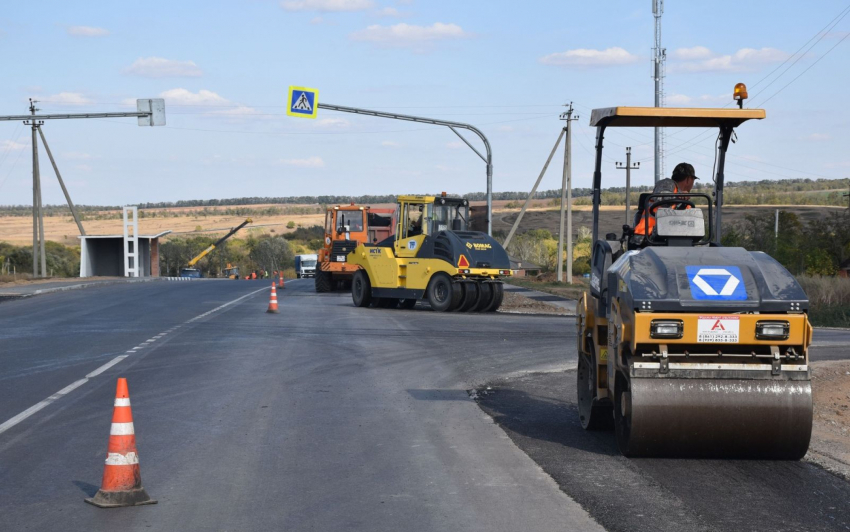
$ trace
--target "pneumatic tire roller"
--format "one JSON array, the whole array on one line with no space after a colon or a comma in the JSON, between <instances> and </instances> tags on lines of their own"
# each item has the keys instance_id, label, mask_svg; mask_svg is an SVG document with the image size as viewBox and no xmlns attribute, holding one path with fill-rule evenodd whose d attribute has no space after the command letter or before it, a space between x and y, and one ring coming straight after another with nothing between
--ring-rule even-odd
<instances>
[{"instance_id":1,"label":"pneumatic tire roller","mask_svg":"<svg viewBox=\"0 0 850 532\"><path fill-rule=\"evenodd\" d=\"M469 209L467 199L427 196L398 196L398 224L394 236L374 245L362 244L347 256L347 262L358 268L352 280L352 299L355 306L366 307L371 305L381 308L413 308L418 300L426 300L432 309L439 312L495 312L502 304L504 293L502 279L511 275L510 261L504 248L486 233L468 230Z\"/></svg>"}]
</instances>

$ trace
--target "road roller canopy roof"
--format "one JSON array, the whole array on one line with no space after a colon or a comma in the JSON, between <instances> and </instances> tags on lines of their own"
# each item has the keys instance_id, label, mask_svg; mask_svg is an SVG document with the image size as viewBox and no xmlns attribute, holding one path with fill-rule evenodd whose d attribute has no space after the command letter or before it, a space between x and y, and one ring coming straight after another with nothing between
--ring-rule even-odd
<instances>
[{"instance_id":1,"label":"road roller canopy roof","mask_svg":"<svg viewBox=\"0 0 850 532\"><path fill-rule=\"evenodd\" d=\"M607 108L594 109L591 114L590 126L619 127L698 127L702 128L723 126L736 127L747 120L756 119L763 119L767 116L764 109L689 108L624 107L611 107Z\"/></svg>"}]
</instances>

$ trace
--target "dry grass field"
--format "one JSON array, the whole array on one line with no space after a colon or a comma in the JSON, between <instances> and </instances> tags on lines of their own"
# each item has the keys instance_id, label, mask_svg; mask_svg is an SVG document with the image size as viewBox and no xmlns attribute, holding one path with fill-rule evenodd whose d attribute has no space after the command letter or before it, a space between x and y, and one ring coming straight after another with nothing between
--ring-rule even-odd
<instances>
[{"instance_id":1,"label":"dry grass field","mask_svg":"<svg viewBox=\"0 0 850 532\"><path fill-rule=\"evenodd\" d=\"M242 222L247 216L218 214L204 216L199 214L203 207L177 207L168 209L150 209L155 212L167 211L178 216L139 218L139 234L148 235L170 230L176 236L208 235L223 234ZM251 209L253 222L247 229L252 232L282 234L295 230L286 227L289 222L294 222L296 227L301 226L306 227L324 224L324 214L309 214L303 215L287 214L267 215L260 212L271 207L282 209L296 207L319 208L315 205L252 205L237 207L241 209ZM32 217L0 216L0 240L17 245L25 245L32 242ZM72 217L68 216L45 217L45 239L73 246L78 244L78 231ZM123 234L123 223L121 218L105 220L89 220L82 222L88 235ZM210 207L223 212L228 207ZM113 214L121 211L102 211L103 214ZM202 231L195 231L199 225ZM94 217L94 213L88 213L90 217Z\"/></svg>"},{"instance_id":2,"label":"dry grass field","mask_svg":"<svg viewBox=\"0 0 850 532\"><path fill-rule=\"evenodd\" d=\"M155 234L169 230L175 235L188 236L195 234L215 235L224 233L244 220L246 216L217 214L204 216L200 214L204 207L176 207L167 209L150 209L155 212L169 211L169 217L140 218L140 234ZM283 234L294 230L285 228L290 221L304 227L324 224L324 214L284 214L268 215L260 212L271 207L282 209L299 207L316 208L316 205L252 205L237 207L252 210L253 224L248 227L252 232ZM724 224L742 220L745 214L771 213L778 209L795 212L804 222L842 210L842 207L814 206L732 206L724 207ZM549 200L533 200L522 221L519 231L542 228L557 234L559 222L559 209L549 204ZM32 242L32 221L31 217L0 216L0 240L18 245L25 245ZM78 243L78 232L71 216L54 216L45 218L45 239L73 246ZM493 230L508 233L520 210L512 206L523 202L501 200L493 201L494 207ZM600 221L600 234L611 232L620 233L625 218L624 207L603 206ZM121 218L117 219L84 221L84 227L89 235L121 234L123 230ZM590 227L592 222L590 206L574 206L573 211L573 226L575 231L582 226ZM375 208L388 208L394 205L374 204ZM470 202L474 206L484 206L485 201ZM223 211L229 207L220 206L208 209ZM102 214L114 214L118 211L104 210ZM195 231L200 225L201 231Z\"/></svg>"}]
</instances>

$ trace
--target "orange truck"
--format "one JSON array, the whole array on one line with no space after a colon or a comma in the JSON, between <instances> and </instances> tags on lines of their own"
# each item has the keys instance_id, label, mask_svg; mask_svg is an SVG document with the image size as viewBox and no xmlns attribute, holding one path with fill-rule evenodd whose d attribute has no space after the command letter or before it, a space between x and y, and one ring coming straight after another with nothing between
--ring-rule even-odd
<instances>
[{"instance_id":1,"label":"orange truck","mask_svg":"<svg viewBox=\"0 0 850 532\"><path fill-rule=\"evenodd\" d=\"M395 227L396 209L382 209L352 204L327 207L325 219L323 248L319 251L315 279L316 292L329 292L339 288L348 289L357 266L347 264L346 256L360 244L375 244L393 236Z\"/></svg>"}]
</instances>

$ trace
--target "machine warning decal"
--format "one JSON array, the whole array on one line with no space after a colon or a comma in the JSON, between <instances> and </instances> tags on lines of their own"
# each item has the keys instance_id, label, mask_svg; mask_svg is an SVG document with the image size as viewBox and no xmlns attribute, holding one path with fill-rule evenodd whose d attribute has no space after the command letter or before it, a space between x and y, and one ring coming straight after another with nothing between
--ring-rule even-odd
<instances>
[{"instance_id":1,"label":"machine warning decal","mask_svg":"<svg viewBox=\"0 0 850 532\"><path fill-rule=\"evenodd\" d=\"M739 343L739 316L706 316L700 315L698 319L697 341L701 343Z\"/></svg>"},{"instance_id":2,"label":"machine warning decal","mask_svg":"<svg viewBox=\"0 0 850 532\"><path fill-rule=\"evenodd\" d=\"M600 349L600 353L599 362L602 363L607 363L608 361L608 349L607 347L603 347L601 348Z\"/></svg>"},{"instance_id":3,"label":"machine warning decal","mask_svg":"<svg viewBox=\"0 0 850 532\"><path fill-rule=\"evenodd\" d=\"M415 250L417 246L417 242L414 240L410 240L409 242L408 240L407 246L409 250Z\"/></svg>"},{"instance_id":4,"label":"machine warning decal","mask_svg":"<svg viewBox=\"0 0 850 532\"><path fill-rule=\"evenodd\" d=\"M740 269L736 266L714 266L710 267L692 266L685 266L693 299L698 300L742 301L747 299L747 294L742 275Z\"/></svg>"},{"instance_id":5,"label":"machine warning decal","mask_svg":"<svg viewBox=\"0 0 850 532\"><path fill-rule=\"evenodd\" d=\"M469 267L469 263L465 255L461 254L458 263L458 268L467 268Z\"/></svg>"}]
</instances>

